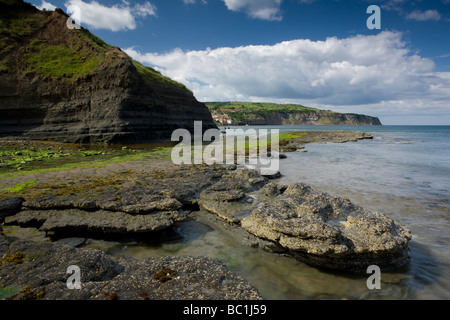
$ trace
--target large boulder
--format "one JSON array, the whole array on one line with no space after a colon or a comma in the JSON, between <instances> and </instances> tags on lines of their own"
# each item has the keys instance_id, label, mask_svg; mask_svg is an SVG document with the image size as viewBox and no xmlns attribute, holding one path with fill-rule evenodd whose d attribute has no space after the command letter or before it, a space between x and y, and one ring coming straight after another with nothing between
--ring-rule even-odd
<instances>
[{"instance_id":1,"label":"large boulder","mask_svg":"<svg viewBox=\"0 0 450 320\"><path fill-rule=\"evenodd\" d=\"M330 196L324 193L317 192L307 185L301 184L293 184L288 187L284 193L273 197L272 201L267 202L255 208L250 215L242 219L241 226L254 235L266 240L272 241L287 249L292 255L302 261L316 266L360 272L365 272L370 265L376 265L385 270L398 268L405 265L409 260L408 242L412 238L409 230L381 213L367 211L353 204L348 199Z\"/></svg>"}]
</instances>

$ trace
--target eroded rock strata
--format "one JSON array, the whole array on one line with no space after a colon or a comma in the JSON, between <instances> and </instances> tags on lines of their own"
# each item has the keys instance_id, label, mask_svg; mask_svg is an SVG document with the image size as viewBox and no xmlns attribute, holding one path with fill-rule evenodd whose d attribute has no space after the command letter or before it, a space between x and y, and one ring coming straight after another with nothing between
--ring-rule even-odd
<instances>
[{"instance_id":1,"label":"eroded rock strata","mask_svg":"<svg viewBox=\"0 0 450 320\"><path fill-rule=\"evenodd\" d=\"M0 40L8 45L0 47L0 137L14 137L82 143L132 143L169 140L174 129L184 128L193 132L194 121L202 121L204 130L216 127L206 106L196 100L191 91L154 70L134 61L118 48L107 44L91 34L85 29L68 29L67 24L68 16L60 9L53 11L40 11L33 6L18 0L0 2L0 18L5 22Z\"/></svg>"}]
</instances>

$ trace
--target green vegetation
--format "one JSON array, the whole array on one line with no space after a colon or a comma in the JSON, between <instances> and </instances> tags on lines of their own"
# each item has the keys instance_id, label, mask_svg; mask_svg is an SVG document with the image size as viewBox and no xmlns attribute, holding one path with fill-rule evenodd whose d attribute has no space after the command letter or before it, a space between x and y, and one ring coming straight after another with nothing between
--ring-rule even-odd
<instances>
[{"instance_id":1,"label":"green vegetation","mask_svg":"<svg viewBox=\"0 0 450 320\"><path fill-rule=\"evenodd\" d=\"M21 1L8 0L0 0L1 11L0 16L0 72L10 72L15 67L12 63L11 56L17 61L17 69L25 75L36 74L45 79L62 79L69 80L88 75L97 68L104 57L104 53L110 46L84 28L68 31L67 43L55 45L42 39L33 38L33 34L46 25L54 15L50 12L37 10L32 6Z\"/></svg>"},{"instance_id":2,"label":"green vegetation","mask_svg":"<svg viewBox=\"0 0 450 320\"><path fill-rule=\"evenodd\" d=\"M70 48L63 44L57 45L48 45L45 41L37 40L32 40L24 50L25 68L25 73L36 73L44 78L60 79L63 78L68 79L86 76L98 67L103 58L102 54L93 54L90 50L86 49Z\"/></svg>"},{"instance_id":3,"label":"green vegetation","mask_svg":"<svg viewBox=\"0 0 450 320\"><path fill-rule=\"evenodd\" d=\"M2 42L0 42L4 47L7 38L11 37L13 38L22 37L30 35L46 23L46 20L39 16L34 16L24 17L12 15L8 17L3 17L0 21L0 34ZM2 48L0 45L0 51Z\"/></svg>"},{"instance_id":4,"label":"green vegetation","mask_svg":"<svg viewBox=\"0 0 450 320\"><path fill-rule=\"evenodd\" d=\"M41 150L34 148L29 149L13 148L6 148L0 147L0 165L3 167L7 167L20 168L27 164L31 162L37 161L41 161L52 158L59 158L63 157L72 156L73 153L64 152L64 153L60 150L52 150L48 147L47 150Z\"/></svg>"},{"instance_id":5,"label":"green vegetation","mask_svg":"<svg viewBox=\"0 0 450 320\"><path fill-rule=\"evenodd\" d=\"M7 286L3 288L0 288L0 300L3 300L15 295L16 294L20 291L20 288L16 287L11 287Z\"/></svg>"},{"instance_id":6,"label":"green vegetation","mask_svg":"<svg viewBox=\"0 0 450 320\"><path fill-rule=\"evenodd\" d=\"M6 57L1 61L0 62L0 73L4 72L8 72L11 71L11 61L10 57Z\"/></svg>"},{"instance_id":7,"label":"green vegetation","mask_svg":"<svg viewBox=\"0 0 450 320\"><path fill-rule=\"evenodd\" d=\"M292 132L288 133L285 133L279 134L279 138L280 142L285 140L289 140L302 137L308 134L307 132Z\"/></svg>"},{"instance_id":8,"label":"green vegetation","mask_svg":"<svg viewBox=\"0 0 450 320\"><path fill-rule=\"evenodd\" d=\"M4 141L0 140L0 179L4 179L37 173L78 168L100 167L110 163L114 163L126 161L142 161L150 158L155 159L170 159L170 155L172 144L162 145L149 145L133 148L126 146L113 146L108 148L97 146L92 146L88 149L82 148L78 145L52 142L26 141ZM0 189L0 197L2 193L17 193L32 185L33 180L24 184L17 185L12 188Z\"/></svg>"},{"instance_id":9,"label":"green vegetation","mask_svg":"<svg viewBox=\"0 0 450 320\"><path fill-rule=\"evenodd\" d=\"M0 189L0 192L13 193L19 193L23 191L27 188L35 184L36 184L37 181L36 180L33 180L29 181L15 185L15 187L11 188L6 188Z\"/></svg>"},{"instance_id":10,"label":"green vegetation","mask_svg":"<svg viewBox=\"0 0 450 320\"><path fill-rule=\"evenodd\" d=\"M19 8L35 8L30 4L15 0L0 0L0 59L4 59L7 55L15 46L16 39L25 37L30 35L36 31L46 23L47 19L50 15L46 13L39 15L28 16L24 17L17 13Z\"/></svg>"},{"instance_id":11,"label":"green vegetation","mask_svg":"<svg viewBox=\"0 0 450 320\"><path fill-rule=\"evenodd\" d=\"M223 110L250 111L283 112L289 113L290 112L302 112L321 111L318 109L312 108L301 105L293 104L282 104L268 103L246 102L206 102L207 107L212 111L215 110Z\"/></svg>"},{"instance_id":12,"label":"green vegetation","mask_svg":"<svg viewBox=\"0 0 450 320\"><path fill-rule=\"evenodd\" d=\"M186 91L193 93L188 89L184 86L184 85L164 76L159 72L150 67L145 66L138 62L134 60L132 60L133 64L136 68L143 78L151 82L155 83L155 82L168 87L172 87L174 86Z\"/></svg>"}]
</instances>

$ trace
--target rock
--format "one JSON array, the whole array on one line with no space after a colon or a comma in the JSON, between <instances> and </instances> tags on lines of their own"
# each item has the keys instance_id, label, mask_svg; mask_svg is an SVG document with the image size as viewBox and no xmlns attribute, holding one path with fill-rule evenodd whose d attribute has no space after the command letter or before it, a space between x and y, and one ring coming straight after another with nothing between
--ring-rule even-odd
<instances>
[{"instance_id":1,"label":"rock","mask_svg":"<svg viewBox=\"0 0 450 320\"><path fill-rule=\"evenodd\" d=\"M117 300L170 300L199 300L236 300L261 299L259 292L240 276L229 271L222 263L212 259L203 257L173 257L151 258L144 260L137 260L130 258L111 257L101 251L93 249L74 248L66 245L55 243L37 243L29 241L19 240L12 242L4 237L0 237L0 288L9 287L12 291L8 298L16 300L25 299L62 300ZM66 283L71 274L67 274L67 268L73 265L79 266L81 273L81 290L69 290ZM164 269L173 270L172 276L163 282L153 276Z\"/></svg>"},{"instance_id":2,"label":"rock","mask_svg":"<svg viewBox=\"0 0 450 320\"><path fill-rule=\"evenodd\" d=\"M273 201L264 204L255 208L250 215L242 219L241 223L242 227L254 235L266 240L270 240L288 250L290 254L302 261L316 266L364 273L369 265L377 265L384 270L396 269L405 265L409 260L408 242L411 238L409 230L380 213L366 211L344 198L332 197L326 194L314 191L308 186L301 184L295 184L288 187L284 193L275 197Z\"/></svg>"},{"instance_id":3,"label":"rock","mask_svg":"<svg viewBox=\"0 0 450 320\"><path fill-rule=\"evenodd\" d=\"M243 216L251 211L254 206L253 201L249 201L251 198L246 195L245 193L240 190L235 189L227 190L214 190L214 186L204 191L200 194L200 198L198 202L200 207L208 211L216 214L222 218L230 222L235 223L239 222Z\"/></svg>"},{"instance_id":4,"label":"rock","mask_svg":"<svg viewBox=\"0 0 450 320\"><path fill-rule=\"evenodd\" d=\"M271 183L266 184L264 187L259 190L258 194L264 197L272 198L278 196L281 192L277 185L273 183L269 182Z\"/></svg>"},{"instance_id":5,"label":"rock","mask_svg":"<svg viewBox=\"0 0 450 320\"><path fill-rule=\"evenodd\" d=\"M57 241L59 243L67 245L71 247L80 247L84 245L87 241L87 238L72 237L70 238L64 238Z\"/></svg>"},{"instance_id":6,"label":"rock","mask_svg":"<svg viewBox=\"0 0 450 320\"><path fill-rule=\"evenodd\" d=\"M0 200L0 222L2 222L4 218L10 215L12 215L20 211L23 203L25 199L19 196L13 196L11 197L5 198Z\"/></svg>"},{"instance_id":7,"label":"rock","mask_svg":"<svg viewBox=\"0 0 450 320\"><path fill-rule=\"evenodd\" d=\"M150 214L131 215L124 212L116 212L103 210L91 211L87 211L76 209L67 209L63 210L26 210L5 219L5 224L17 224L21 226L38 226L40 231L52 232L56 232L67 235L87 234L112 235L136 234L149 233L166 229L172 226L175 221L182 221L186 216L182 210L176 211L160 211Z\"/></svg>"},{"instance_id":8,"label":"rock","mask_svg":"<svg viewBox=\"0 0 450 320\"><path fill-rule=\"evenodd\" d=\"M183 85L168 78L151 68L146 67L134 61L118 47L111 46L90 34L86 29L79 30L66 28L68 16L61 10L49 11L41 11L20 1L14 1L15 5L4 2L0 3L3 22L5 18L5 26L2 30L2 38L9 44L0 57L0 65L8 65L7 70L0 71L0 136L16 136L33 139L80 143L126 144L153 141L170 141L171 135L175 129L182 128L194 133L194 121L202 121L202 130L217 128L206 105L196 100L191 91ZM37 59L27 62L28 54L42 58L44 52L53 52L55 47L65 47L64 56L74 64L63 77L59 74L63 70L50 67L57 64L59 57L56 53L54 58L46 56L47 60ZM28 32L23 36L17 35L16 31L8 26L21 25ZM29 43L37 43L33 47Z\"/></svg>"},{"instance_id":9,"label":"rock","mask_svg":"<svg viewBox=\"0 0 450 320\"><path fill-rule=\"evenodd\" d=\"M280 145L279 147L280 151L285 152L292 152L296 151L298 147L297 145L292 143L289 143L285 145Z\"/></svg>"},{"instance_id":10,"label":"rock","mask_svg":"<svg viewBox=\"0 0 450 320\"><path fill-rule=\"evenodd\" d=\"M258 190L268 183L268 180L263 177L257 169L253 169L241 168L243 169L236 170L234 175L230 177L234 180L231 183L239 186L242 190L246 192L250 192Z\"/></svg>"},{"instance_id":11,"label":"rock","mask_svg":"<svg viewBox=\"0 0 450 320\"><path fill-rule=\"evenodd\" d=\"M202 191L198 202L200 207L208 211L216 214L228 221L234 223L238 222L254 208L255 204L252 199L246 194L260 189L269 182L268 180L260 175L258 170L244 168L236 170L233 174L224 177L219 181Z\"/></svg>"},{"instance_id":12,"label":"rock","mask_svg":"<svg viewBox=\"0 0 450 320\"><path fill-rule=\"evenodd\" d=\"M286 159L287 157L287 155L282 153L275 153L267 152L267 157L270 158L273 156L274 157L278 157L280 159Z\"/></svg>"},{"instance_id":13,"label":"rock","mask_svg":"<svg viewBox=\"0 0 450 320\"><path fill-rule=\"evenodd\" d=\"M277 179L281 177L281 175L280 171L276 170L261 170L261 175L269 179Z\"/></svg>"}]
</instances>

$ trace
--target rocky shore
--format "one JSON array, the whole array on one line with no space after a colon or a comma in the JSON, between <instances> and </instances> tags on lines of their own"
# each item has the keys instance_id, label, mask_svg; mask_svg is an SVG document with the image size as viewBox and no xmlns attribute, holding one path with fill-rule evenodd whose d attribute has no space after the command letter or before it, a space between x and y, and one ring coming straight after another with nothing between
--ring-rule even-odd
<instances>
[{"instance_id":1,"label":"rocky shore","mask_svg":"<svg viewBox=\"0 0 450 320\"><path fill-rule=\"evenodd\" d=\"M370 135L363 132L357 132L341 130L325 131L316 130L318 131L298 132L293 132L299 136L288 139L280 141L280 151L285 152L292 152L296 151L301 152L305 152L305 144L312 143L336 143L355 142L359 140L372 139L374 138Z\"/></svg>"},{"instance_id":2,"label":"rocky shore","mask_svg":"<svg viewBox=\"0 0 450 320\"><path fill-rule=\"evenodd\" d=\"M17 195L11 195L0 200L0 218L4 221L0 237L0 293L2 298L23 299L262 299L257 289L240 276L230 271L220 262L205 257L169 257L140 260L110 256L99 250L83 248L83 241L60 241L71 237L121 240L130 237L163 242L174 230L174 225L193 219L207 219L210 225L221 224L243 245L291 257L316 267L341 270L354 273L365 273L368 266L377 265L383 270L398 269L408 264L410 231L384 214L368 211L345 198L331 196L301 183L285 186L260 175L257 170L238 167L234 165L175 165L168 161L147 160L109 164L101 167L42 173L3 180L0 184L0 189L31 179L37 182ZM66 286L66 267L77 264L83 270L83 286L81 290L69 290ZM157 275L165 274L163 282ZM11 232L13 228L26 232Z\"/></svg>"}]
</instances>

